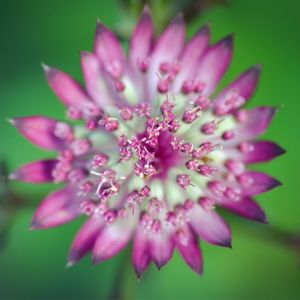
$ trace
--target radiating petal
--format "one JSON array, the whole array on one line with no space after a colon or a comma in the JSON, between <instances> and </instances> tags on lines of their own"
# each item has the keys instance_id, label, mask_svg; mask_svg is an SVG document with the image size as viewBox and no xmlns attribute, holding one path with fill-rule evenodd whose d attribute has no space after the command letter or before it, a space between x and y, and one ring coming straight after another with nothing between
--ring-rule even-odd
<instances>
[{"instance_id":1,"label":"radiating petal","mask_svg":"<svg viewBox=\"0 0 300 300\"><path fill-rule=\"evenodd\" d=\"M42 160L38 161L35 161L25 165L21 167L15 171L10 175L10 179L26 182L31 183L42 183L49 182L53 181L52 171L53 171L57 163L57 160Z\"/></svg>"},{"instance_id":2,"label":"radiating petal","mask_svg":"<svg viewBox=\"0 0 300 300\"><path fill-rule=\"evenodd\" d=\"M151 49L153 41L153 35L154 31L152 19L149 8L146 7L138 23L132 36L129 54L132 65L136 67L140 60L147 58Z\"/></svg>"},{"instance_id":3,"label":"radiating petal","mask_svg":"<svg viewBox=\"0 0 300 300\"><path fill-rule=\"evenodd\" d=\"M247 219L249 219L263 223L268 223L266 216L263 210L258 204L258 203L248 197L244 197L239 201L235 201L228 199L223 199L221 203L222 206L227 209L234 213L239 215Z\"/></svg>"},{"instance_id":4,"label":"radiating petal","mask_svg":"<svg viewBox=\"0 0 300 300\"><path fill-rule=\"evenodd\" d=\"M216 107L223 104L233 92L237 94L241 97L246 101L250 98L251 98L255 91L258 83L261 71L261 65L256 65L243 73L234 81L221 92L215 99L213 103L215 107ZM242 106L244 104L243 102L238 106ZM237 108L239 107L234 107Z\"/></svg>"},{"instance_id":5,"label":"radiating petal","mask_svg":"<svg viewBox=\"0 0 300 300\"><path fill-rule=\"evenodd\" d=\"M203 262L202 255L196 236L186 227L187 228L178 229L174 235L174 239L177 247L181 255L187 264L196 272L200 274L202 274L203 270Z\"/></svg>"},{"instance_id":6,"label":"radiating petal","mask_svg":"<svg viewBox=\"0 0 300 300\"><path fill-rule=\"evenodd\" d=\"M91 102L87 94L82 88L79 83L74 80L71 76L57 69L44 65L43 66L45 72L46 78L50 86L59 99L67 106L74 107L78 109L82 112L88 115L93 115L97 114L98 110L94 103Z\"/></svg>"},{"instance_id":7,"label":"radiating petal","mask_svg":"<svg viewBox=\"0 0 300 300\"><path fill-rule=\"evenodd\" d=\"M232 56L233 48L233 37L234 36L230 35L208 49L201 58L199 66L197 72L196 70L197 79L205 84L205 87L203 93L208 96L214 91L218 83L221 79L228 68L230 64Z\"/></svg>"},{"instance_id":8,"label":"radiating petal","mask_svg":"<svg viewBox=\"0 0 300 300\"><path fill-rule=\"evenodd\" d=\"M247 153L243 153L243 161L246 163L254 163L265 162L271 160L276 157L285 153L285 150L282 148L277 144L271 141L258 141L250 143L253 147L253 149Z\"/></svg>"},{"instance_id":9,"label":"radiating petal","mask_svg":"<svg viewBox=\"0 0 300 300\"><path fill-rule=\"evenodd\" d=\"M111 224L103 228L103 229L97 238L94 245L93 250L93 264L99 263L108 259L109 259L119 253L128 243L132 235L133 228L128 224L124 224L124 222L117 223Z\"/></svg>"},{"instance_id":10,"label":"radiating petal","mask_svg":"<svg viewBox=\"0 0 300 300\"><path fill-rule=\"evenodd\" d=\"M257 195L263 193L281 185L279 181L265 173L252 171L248 171L248 172L243 173L240 178L241 178L241 182L244 178L244 181L249 182L250 179L251 184L247 185L248 184L245 185L243 190L243 194L247 196ZM246 180L245 178L246 175Z\"/></svg>"},{"instance_id":11,"label":"radiating petal","mask_svg":"<svg viewBox=\"0 0 300 300\"><path fill-rule=\"evenodd\" d=\"M209 209L205 210L199 205L198 205L192 209L190 219L190 223L195 232L199 235L200 238L205 240L210 243L226 247L231 247L231 232L228 225L226 223L213 209Z\"/></svg>"},{"instance_id":12,"label":"radiating petal","mask_svg":"<svg viewBox=\"0 0 300 300\"><path fill-rule=\"evenodd\" d=\"M150 258L148 246L148 239L146 234L140 224L140 226L135 235L133 243L132 261L136 274L139 279L142 275L147 269L150 263Z\"/></svg>"},{"instance_id":13,"label":"radiating petal","mask_svg":"<svg viewBox=\"0 0 300 300\"><path fill-rule=\"evenodd\" d=\"M52 227L56 227L71 221L77 217L79 213L78 203L75 198L76 197L70 188L65 188L54 192L47 196L41 203L37 209L33 217L31 225L31 229L43 229Z\"/></svg>"},{"instance_id":14,"label":"radiating petal","mask_svg":"<svg viewBox=\"0 0 300 300\"><path fill-rule=\"evenodd\" d=\"M86 222L81 228L75 237L75 238L71 246L67 265L68 267L73 265L78 261L90 251L91 251L104 223L102 218L98 217L100 216L94 216L96 217L92 217L88 220Z\"/></svg>"},{"instance_id":15,"label":"radiating petal","mask_svg":"<svg viewBox=\"0 0 300 300\"><path fill-rule=\"evenodd\" d=\"M56 137L54 133L56 124L58 123L56 120L45 117L39 116L33 116L29 117L16 118L9 121L16 126L20 133L25 137L32 143L39 147L49 150L56 150L60 149L63 145L63 141L57 137Z\"/></svg>"}]
</instances>

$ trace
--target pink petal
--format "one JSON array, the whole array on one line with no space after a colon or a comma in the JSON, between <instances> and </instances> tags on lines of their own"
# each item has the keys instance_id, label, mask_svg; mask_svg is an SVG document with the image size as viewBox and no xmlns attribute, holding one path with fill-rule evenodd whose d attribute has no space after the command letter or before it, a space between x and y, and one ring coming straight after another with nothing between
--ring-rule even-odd
<instances>
[{"instance_id":1,"label":"pink petal","mask_svg":"<svg viewBox=\"0 0 300 300\"><path fill-rule=\"evenodd\" d=\"M226 247L231 247L231 232L228 225L226 223L213 209L209 209L205 210L199 205L198 205L192 209L190 219L190 223L195 232L199 235L200 238L205 240L210 243Z\"/></svg>"},{"instance_id":2,"label":"pink petal","mask_svg":"<svg viewBox=\"0 0 300 300\"><path fill-rule=\"evenodd\" d=\"M157 85L159 78L158 74L159 68L160 63L165 62L173 63L179 56L181 52L184 45L185 35L185 27L183 19L181 15L180 15L175 18L159 38L151 56L150 65L148 72L149 96L149 101L154 101L157 89Z\"/></svg>"},{"instance_id":3,"label":"pink petal","mask_svg":"<svg viewBox=\"0 0 300 300\"><path fill-rule=\"evenodd\" d=\"M11 123L16 126L20 133L28 139L32 143L39 147L49 150L57 150L63 147L63 141L54 135L55 126L58 122L56 120L45 117L39 116L33 116L31 117L26 117L11 119Z\"/></svg>"},{"instance_id":4,"label":"pink petal","mask_svg":"<svg viewBox=\"0 0 300 300\"><path fill-rule=\"evenodd\" d=\"M81 57L81 63L87 90L92 99L102 108L108 105L112 105L112 101L110 96L108 92L108 88L105 81L104 76L100 69L100 65L98 59L94 54L86 52L82 52Z\"/></svg>"},{"instance_id":5,"label":"pink petal","mask_svg":"<svg viewBox=\"0 0 300 300\"><path fill-rule=\"evenodd\" d=\"M159 235L154 235L150 242L149 241L150 253L151 257L154 261L158 268L160 269L172 258L174 247L174 243L172 239L170 238L169 234L163 233Z\"/></svg>"},{"instance_id":6,"label":"pink petal","mask_svg":"<svg viewBox=\"0 0 300 300\"><path fill-rule=\"evenodd\" d=\"M249 171L242 174L244 175L241 176L247 176L252 182L250 186L245 186L244 189L243 194L247 196L250 196L260 194L282 185L279 181L272 177L264 173L260 172Z\"/></svg>"},{"instance_id":7,"label":"pink petal","mask_svg":"<svg viewBox=\"0 0 300 300\"><path fill-rule=\"evenodd\" d=\"M225 38L213 46L208 49L201 58L198 70L197 71L197 79L202 82L205 83L205 87L203 93L208 96L214 91L218 83L221 79L228 68L230 64L232 56L233 48L233 37L232 35Z\"/></svg>"},{"instance_id":8,"label":"pink petal","mask_svg":"<svg viewBox=\"0 0 300 300\"><path fill-rule=\"evenodd\" d=\"M152 19L149 8L146 6L139 22L138 23L132 36L129 54L132 65L136 67L139 61L148 57L152 45L153 39L153 35L154 31Z\"/></svg>"},{"instance_id":9,"label":"pink petal","mask_svg":"<svg viewBox=\"0 0 300 300\"><path fill-rule=\"evenodd\" d=\"M74 80L71 76L57 69L44 65L43 66L46 77L50 86L59 99L67 106L75 107L85 114L89 115L93 115L97 114L98 110L94 103L91 102L88 96L82 88L79 83Z\"/></svg>"},{"instance_id":10,"label":"pink petal","mask_svg":"<svg viewBox=\"0 0 300 300\"><path fill-rule=\"evenodd\" d=\"M244 98L244 100L249 100L247 99L251 98L255 91L258 83L261 71L261 65L256 65L243 73L233 82L227 87L218 95L214 101L214 105L217 105L225 101L232 91L236 92L240 96Z\"/></svg>"},{"instance_id":11,"label":"pink petal","mask_svg":"<svg viewBox=\"0 0 300 300\"><path fill-rule=\"evenodd\" d=\"M121 46L118 40L112 31L108 29L105 25L98 21L97 26L95 37L95 42L94 49L95 47L95 52L105 70L109 72L111 67L115 67L113 74L116 77L120 77L123 72L125 61L125 55Z\"/></svg>"},{"instance_id":12,"label":"pink petal","mask_svg":"<svg viewBox=\"0 0 300 300\"><path fill-rule=\"evenodd\" d=\"M144 229L140 226L135 235L135 237L133 243L132 261L136 274L139 279L142 275L147 269L150 263L150 258L148 246L148 241L146 233L144 233Z\"/></svg>"},{"instance_id":13,"label":"pink petal","mask_svg":"<svg viewBox=\"0 0 300 300\"><path fill-rule=\"evenodd\" d=\"M266 216L262 208L255 201L248 197L244 197L239 201L235 201L228 199L222 199L221 206L222 206L227 209L234 213L239 215L245 218L263 223L268 223Z\"/></svg>"},{"instance_id":14,"label":"pink petal","mask_svg":"<svg viewBox=\"0 0 300 300\"><path fill-rule=\"evenodd\" d=\"M184 81L187 80L193 80L198 63L199 59L206 49L208 45L210 38L210 31L209 26L206 25L199 30L195 35L187 44L184 48L183 52L180 58L180 71L177 75L175 79L174 86L174 92L179 92L181 88Z\"/></svg>"},{"instance_id":15,"label":"pink petal","mask_svg":"<svg viewBox=\"0 0 300 300\"><path fill-rule=\"evenodd\" d=\"M93 248L93 263L98 263L109 259L119 253L122 249L126 247L132 235L132 227L127 224L124 225L122 221L122 224L118 223L107 225L101 232L97 238Z\"/></svg>"},{"instance_id":16,"label":"pink petal","mask_svg":"<svg viewBox=\"0 0 300 300\"><path fill-rule=\"evenodd\" d=\"M174 235L174 239L177 247L181 255L187 264L196 272L200 274L202 274L203 270L203 263L202 254L198 244L198 241L195 235L187 228L182 228L177 231Z\"/></svg>"},{"instance_id":17,"label":"pink petal","mask_svg":"<svg viewBox=\"0 0 300 300\"><path fill-rule=\"evenodd\" d=\"M42 160L38 161L32 162L21 167L14 172L10 175L10 179L26 182L31 183L39 183L52 182L53 180L52 172L57 164L57 160Z\"/></svg>"},{"instance_id":18,"label":"pink petal","mask_svg":"<svg viewBox=\"0 0 300 300\"><path fill-rule=\"evenodd\" d=\"M31 225L31 229L43 229L52 227L56 227L71 221L76 218L79 214L78 202L70 188L65 188L52 193L45 199L41 203L37 209L33 217Z\"/></svg>"},{"instance_id":19,"label":"pink petal","mask_svg":"<svg viewBox=\"0 0 300 300\"><path fill-rule=\"evenodd\" d=\"M81 259L84 256L92 249L97 238L104 224L103 219L98 216L94 216L96 217L91 217L81 228L80 230L77 234L73 242L71 247L67 266L71 266Z\"/></svg>"},{"instance_id":20,"label":"pink petal","mask_svg":"<svg viewBox=\"0 0 300 300\"><path fill-rule=\"evenodd\" d=\"M265 162L271 160L276 157L285 153L285 150L275 143L270 141L255 141L257 142L252 142L251 145L253 145L253 150L246 153L243 153L243 161L246 163L252 163Z\"/></svg>"}]
</instances>

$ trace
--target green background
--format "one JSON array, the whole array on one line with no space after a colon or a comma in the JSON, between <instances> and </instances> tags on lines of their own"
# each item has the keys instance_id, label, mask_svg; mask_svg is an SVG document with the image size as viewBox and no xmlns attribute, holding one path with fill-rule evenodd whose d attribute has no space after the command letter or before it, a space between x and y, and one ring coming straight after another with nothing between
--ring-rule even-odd
<instances>
[{"instance_id":1,"label":"green background","mask_svg":"<svg viewBox=\"0 0 300 300\"><path fill-rule=\"evenodd\" d=\"M0 254L0 298L55 299L96 299L108 297L118 287L125 299L284 299L289 298L300 299L300 248L298 254L280 243L271 243L263 234L265 225L256 226L257 234L253 234L250 222L232 216L228 217L233 231L233 249L223 249L202 243L205 263L205 273L201 278L190 271L177 254L167 266L159 272L153 266L138 283L130 264L130 249L109 261L97 266L91 266L88 257L71 269L64 270L69 245L82 220L51 230L30 232L28 228L35 206L52 186L33 186L19 183L13 185L18 193L30 199L32 206L15 215L11 226L7 244ZM277 160L257 167L276 176L285 185L258 198L268 215L270 226L300 232L299 166L300 78L300 1L260 0L236 0L229 2L227 6L214 8L193 22L189 28L190 36L201 25L207 22L212 24L213 42L230 33L235 32L235 51L232 66L222 84L228 83L240 72L257 63L264 65L260 87L249 106L274 105L282 107L264 137L278 141L289 152ZM97 17L113 28L118 28L123 17L116 1L21 0L17 1L2 1L0 16L1 45L0 72L0 141L0 158L5 159L11 171L25 162L52 155L34 147L23 138L6 122L5 118L38 114L63 118L64 110L46 84L40 64L44 62L70 72L80 79L79 51L92 49L94 29Z\"/></svg>"}]
</instances>

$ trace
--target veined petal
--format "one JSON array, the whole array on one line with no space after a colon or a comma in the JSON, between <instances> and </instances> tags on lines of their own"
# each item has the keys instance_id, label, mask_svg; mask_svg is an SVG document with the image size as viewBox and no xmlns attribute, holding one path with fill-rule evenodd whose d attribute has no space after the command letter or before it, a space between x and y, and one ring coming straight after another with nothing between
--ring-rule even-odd
<instances>
[{"instance_id":1,"label":"veined petal","mask_svg":"<svg viewBox=\"0 0 300 300\"><path fill-rule=\"evenodd\" d=\"M77 262L84 256L92 249L104 223L102 218L98 216L94 216L89 219L81 228L77 234L71 246L67 266L72 266Z\"/></svg>"},{"instance_id":2,"label":"veined petal","mask_svg":"<svg viewBox=\"0 0 300 300\"><path fill-rule=\"evenodd\" d=\"M118 222L106 226L101 232L97 238L94 245L93 250L93 264L99 263L108 259L109 259L119 253L128 243L132 235L133 229L130 224L124 224L124 222Z\"/></svg>"},{"instance_id":3,"label":"veined petal","mask_svg":"<svg viewBox=\"0 0 300 300\"><path fill-rule=\"evenodd\" d=\"M176 77L173 86L173 91L176 93L180 91L182 85L185 80L193 80L194 75L198 64L199 59L206 49L209 43L210 37L210 30L208 25L203 26L187 44L184 48L183 52L180 58L180 71Z\"/></svg>"},{"instance_id":4,"label":"veined petal","mask_svg":"<svg viewBox=\"0 0 300 300\"><path fill-rule=\"evenodd\" d=\"M196 72L196 79L204 83L205 85L203 93L208 97L215 89L215 88L227 70L230 64L232 56L233 48L233 37L234 36L230 35L219 42L215 45L211 47L205 52L200 61L198 69Z\"/></svg>"},{"instance_id":5,"label":"veined petal","mask_svg":"<svg viewBox=\"0 0 300 300\"><path fill-rule=\"evenodd\" d=\"M198 205L192 209L190 219L190 223L195 232L198 234L201 239L205 240L210 243L226 247L231 247L231 232L228 225L226 223L213 209L209 209L205 210L199 205Z\"/></svg>"},{"instance_id":6,"label":"veined petal","mask_svg":"<svg viewBox=\"0 0 300 300\"><path fill-rule=\"evenodd\" d=\"M244 99L246 101L251 98L255 91L258 83L261 71L261 65L256 65L243 73L233 82L220 93L215 99L213 103L215 107L219 105L222 105L233 92ZM245 103L241 103L241 105L239 106L241 106ZM237 108L239 107L235 107L235 109Z\"/></svg>"},{"instance_id":7,"label":"veined petal","mask_svg":"<svg viewBox=\"0 0 300 300\"><path fill-rule=\"evenodd\" d=\"M196 237L187 227L177 230L174 234L174 239L177 247L181 255L187 264L196 272L200 274L202 274L203 270L203 263L202 254Z\"/></svg>"},{"instance_id":8,"label":"veined petal","mask_svg":"<svg viewBox=\"0 0 300 300\"><path fill-rule=\"evenodd\" d=\"M52 172L57 164L57 160L41 160L39 161L35 161L25 165L21 167L15 171L10 175L10 179L26 182L31 183L39 183L52 182L53 180Z\"/></svg>"},{"instance_id":9,"label":"veined petal","mask_svg":"<svg viewBox=\"0 0 300 300\"><path fill-rule=\"evenodd\" d=\"M152 18L148 7L145 7L144 11L138 23L132 36L129 54L131 62L135 68L140 60L147 58L151 49L153 41L153 35L154 31Z\"/></svg>"},{"instance_id":10,"label":"veined petal","mask_svg":"<svg viewBox=\"0 0 300 300\"><path fill-rule=\"evenodd\" d=\"M241 176L241 181L246 175L247 179L245 180L249 181L250 178L251 183L249 186L245 185L243 192L244 195L249 196L261 194L274 188L281 185L279 181L265 173L252 171L244 172Z\"/></svg>"},{"instance_id":11,"label":"veined petal","mask_svg":"<svg viewBox=\"0 0 300 300\"><path fill-rule=\"evenodd\" d=\"M139 279L142 275L147 269L150 263L150 258L148 246L148 239L146 234L140 224L134 238L133 245L132 261L136 274Z\"/></svg>"},{"instance_id":12,"label":"veined petal","mask_svg":"<svg viewBox=\"0 0 300 300\"><path fill-rule=\"evenodd\" d=\"M254 163L265 162L271 160L276 157L285 153L285 150L282 148L277 144L271 141L255 141L257 142L252 142L253 149L247 153L243 153L243 161L246 163Z\"/></svg>"},{"instance_id":13,"label":"veined petal","mask_svg":"<svg viewBox=\"0 0 300 300\"><path fill-rule=\"evenodd\" d=\"M54 133L57 122L56 120L50 118L39 116L34 116L30 117L25 117L12 119L10 122L18 129L21 134L25 137L32 143L41 148L49 150L57 150L61 148L64 144L60 138L56 137Z\"/></svg>"},{"instance_id":14,"label":"veined petal","mask_svg":"<svg viewBox=\"0 0 300 300\"><path fill-rule=\"evenodd\" d=\"M237 214L247 219L248 219L263 223L268 223L266 216L263 210L258 204L258 203L253 200L249 197L245 197L238 201L234 201L229 199L222 199L221 203L219 204L225 208L236 214Z\"/></svg>"},{"instance_id":15,"label":"veined petal","mask_svg":"<svg viewBox=\"0 0 300 300\"><path fill-rule=\"evenodd\" d=\"M96 115L99 111L95 105L95 104L91 102L87 94L82 88L79 83L74 80L71 76L66 73L54 68L44 65L43 66L45 72L46 78L50 86L59 99L67 106L75 107L85 114L90 115Z\"/></svg>"},{"instance_id":16,"label":"veined petal","mask_svg":"<svg viewBox=\"0 0 300 300\"><path fill-rule=\"evenodd\" d=\"M76 218L79 214L78 201L76 201L76 197L70 188L65 188L54 192L47 196L41 203L37 209L33 217L31 225L31 229L44 229L52 227L56 227L71 221Z\"/></svg>"},{"instance_id":17,"label":"veined petal","mask_svg":"<svg viewBox=\"0 0 300 300\"><path fill-rule=\"evenodd\" d=\"M105 25L98 21L97 26L95 37L95 42L94 49L95 47L95 52L105 70L109 73L114 77L119 78L122 74L124 70L125 59L125 55L123 50L117 38L112 31L108 29Z\"/></svg>"}]
</instances>

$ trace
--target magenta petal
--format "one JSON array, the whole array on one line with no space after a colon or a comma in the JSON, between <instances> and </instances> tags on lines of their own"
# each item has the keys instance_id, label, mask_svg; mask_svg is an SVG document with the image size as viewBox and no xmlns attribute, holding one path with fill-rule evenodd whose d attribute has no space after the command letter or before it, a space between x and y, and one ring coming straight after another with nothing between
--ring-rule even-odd
<instances>
[{"instance_id":1,"label":"magenta petal","mask_svg":"<svg viewBox=\"0 0 300 300\"><path fill-rule=\"evenodd\" d=\"M82 112L88 115L93 115L98 112L96 106L90 100L88 96L82 88L79 83L74 80L71 76L57 69L44 65L43 65L46 77L50 86L59 99L67 106L74 107L78 109Z\"/></svg>"},{"instance_id":2,"label":"magenta petal","mask_svg":"<svg viewBox=\"0 0 300 300\"><path fill-rule=\"evenodd\" d=\"M105 25L98 21L97 26L95 37L95 44L94 46L96 54L105 70L109 72L112 71L111 75L115 77L119 77L122 75L125 61L125 55L121 46L117 38L112 31L108 29Z\"/></svg>"},{"instance_id":3,"label":"magenta petal","mask_svg":"<svg viewBox=\"0 0 300 300\"><path fill-rule=\"evenodd\" d=\"M250 144L253 145L253 150L246 153L243 153L243 161L246 163L254 163L265 162L271 160L276 157L285 153L285 150L275 143L270 141L257 141Z\"/></svg>"},{"instance_id":4,"label":"magenta petal","mask_svg":"<svg viewBox=\"0 0 300 300\"><path fill-rule=\"evenodd\" d=\"M137 231L134 238L133 245L132 261L136 274L139 279L142 275L147 269L150 263L150 258L148 246L148 240L146 234L143 229L143 228L140 227Z\"/></svg>"},{"instance_id":5,"label":"magenta petal","mask_svg":"<svg viewBox=\"0 0 300 300\"><path fill-rule=\"evenodd\" d=\"M11 123L16 126L20 133L25 137L32 143L39 147L49 150L56 150L60 149L63 145L63 141L54 135L55 125L56 127L57 121L46 117L38 116L33 116L31 117L26 117L11 119Z\"/></svg>"},{"instance_id":6,"label":"magenta petal","mask_svg":"<svg viewBox=\"0 0 300 300\"><path fill-rule=\"evenodd\" d=\"M213 209L204 210L201 206L197 205L191 212L190 223L194 231L198 234L201 239L205 240L210 243L218 245L225 247L231 247L231 232L226 222L218 215L216 211L212 210Z\"/></svg>"},{"instance_id":7,"label":"magenta petal","mask_svg":"<svg viewBox=\"0 0 300 300\"><path fill-rule=\"evenodd\" d=\"M174 244L172 239L171 239L169 235L166 236L162 234L161 235L155 236L152 239L149 243L150 251L151 258L153 259L157 267L160 269L172 258L174 248Z\"/></svg>"},{"instance_id":8,"label":"magenta petal","mask_svg":"<svg viewBox=\"0 0 300 300\"><path fill-rule=\"evenodd\" d=\"M200 63L198 69L196 73L197 79L205 84L205 87L203 93L208 96L214 91L218 83L221 79L228 68L230 64L232 56L233 48L233 37L232 35L225 38L207 50L201 58Z\"/></svg>"},{"instance_id":9,"label":"magenta petal","mask_svg":"<svg viewBox=\"0 0 300 300\"><path fill-rule=\"evenodd\" d=\"M26 182L31 183L39 183L52 182L53 180L52 172L57 164L57 160L42 160L38 161L32 162L21 167L14 172L10 175L10 179Z\"/></svg>"},{"instance_id":10,"label":"magenta petal","mask_svg":"<svg viewBox=\"0 0 300 300\"><path fill-rule=\"evenodd\" d=\"M195 71L197 67L199 59L206 49L208 45L210 37L210 31L208 26L205 26L199 30L195 35L187 44L184 48L183 52L180 58L180 71L177 75L175 79L174 86L174 92L178 92L181 88L184 81L187 80L193 80Z\"/></svg>"},{"instance_id":11,"label":"magenta petal","mask_svg":"<svg viewBox=\"0 0 300 300\"><path fill-rule=\"evenodd\" d=\"M272 177L264 173L260 172L249 171L242 174L244 175L241 176L247 176L252 182L250 186L248 186L244 187L243 194L247 196L257 195L265 192L277 187L281 185L279 181Z\"/></svg>"},{"instance_id":12,"label":"magenta petal","mask_svg":"<svg viewBox=\"0 0 300 300\"><path fill-rule=\"evenodd\" d=\"M154 29L151 15L148 7L146 7L143 13L139 22L136 27L134 32L132 36L129 54L130 54L130 59L133 65L133 66L137 66L139 61L147 58L149 54L152 45Z\"/></svg>"},{"instance_id":13,"label":"magenta petal","mask_svg":"<svg viewBox=\"0 0 300 300\"><path fill-rule=\"evenodd\" d=\"M260 135L265 132L277 110L276 108L272 107L259 107L254 109L246 111L246 119L242 125L241 124L241 128L239 131L239 135L243 137L243 139L249 139L254 138L259 135Z\"/></svg>"},{"instance_id":14,"label":"magenta petal","mask_svg":"<svg viewBox=\"0 0 300 300\"><path fill-rule=\"evenodd\" d=\"M79 215L79 211L78 204L75 198L76 197L70 188L65 188L54 192L47 196L47 198L43 200L37 209L33 217L31 225L31 229L43 229L60 226L61 225L71 221Z\"/></svg>"},{"instance_id":15,"label":"magenta petal","mask_svg":"<svg viewBox=\"0 0 300 300\"><path fill-rule=\"evenodd\" d=\"M220 205L234 213L239 215L245 218L263 223L268 223L266 216L263 210L258 204L258 203L248 197L244 197L239 201L235 201L228 199L223 199Z\"/></svg>"},{"instance_id":16,"label":"magenta petal","mask_svg":"<svg viewBox=\"0 0 300 300\"><path fill-rule=\"evenodd\" d=\"M219 104L226 100L227 96L229 96L231 92L235 92L240 96L244 98L244 100L249 100L247 99L251 98L255 91L258 83L261 71L261 65L257 65L249 69L242 74L219 94L214 101L214 105Z\"/></svg>"},{"instance_id":17,"label":"magenta petal","mask_svg":"<svg viewBox=\"0 0 300 300\"><path fill-rule=\"evenodd\" d=\"M187 264L196 272L200 274L202 274L203 270L203 260L201 251L196 236L187 228L183 229L183 228L177 231L174 235L174 239L177 247L181 255Z\"/></svg>"},{"instance_id":18,"label":"magenta petal","mask_svg":"<svg viewBox=\"0 0 300 300\"><path fill-rule=\"evenodd\" d=\"M81 259L84 256L93 248L95 242L97 237L100 232L103 225L103 219L97 216L93 217L91 217L81 228L77 234L73 242L71 247L67 266L71 266Z\"/></svg>"},{"instance_id":19,"label":"magenta petal","mask_svg":"<svg viewBox=\"0 0 300 300\"><path fill-rule=\"evenodd\" d=\"M93 248L93 263L98 263L109 259L119 253L128 243L131 237L132 233L132 227L127 225L121 224L112 224L105 227L104 228L99 235L96 240Z\"/></svg>"}]
</instances>

